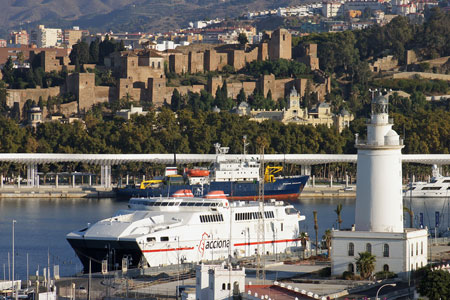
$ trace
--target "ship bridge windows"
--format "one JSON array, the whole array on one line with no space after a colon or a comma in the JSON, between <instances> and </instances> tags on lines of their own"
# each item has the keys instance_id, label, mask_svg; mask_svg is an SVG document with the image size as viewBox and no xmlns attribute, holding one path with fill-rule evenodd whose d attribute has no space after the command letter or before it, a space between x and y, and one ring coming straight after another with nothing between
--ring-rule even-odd
<instances>
[{"instance_id":1,"label":"ship bridge windows","mask_svg":"<svg viewBox=\"0 0 450 300\"><path fill-rule=\"evenodd\" d=\"M422 190L439 190L442 188L440 187L423 187Z\"/></svg>"},{"instance_id":2,"label":"ship bridge windows","mask_svg":"<svg viewBox=\"0 0 450 300\"><path fill-rule=\"evenodd\" d=\"M224 221L223 216L222 214L214 214L212 215L200 215L200 222L203 223L219 222L223 222Z\"/></svg>"},{"instance_id":3,"label":"ship bridge windows","mask_svg":"<svg viewBox=\"0 0 450 300\"><path fill-rule=\"evenodd\" d=\"M450 180L447 179L442 182L444 183L450 183Z\"/></svg>"},{"instance_id":4,"label":"ship bridge windows","mask_svg":"<svg viewBox=\"0 0 450 300\"><path fill-rule=\"evenodd\" d=\"M298 212L295 208L289 207L291 208L286 208L285 211L286 214L289 215L298 214Z\"/></svg>"},{"instance_id":5,"label":"ship bridge windows","mask_svg":"<svg viewBox=\"0 0 450 300\"><path fill-rule=\"evenodd\" d=\"M165 236L161 236L163 237L160 237L160 241L169 241L169 237Z\"/></svg>"},{"instance_id":6,"label":"ship bridge windows","mask_svg":"<svg viewBox=\"0 0 450 300\"><path fill-rule=\"evenodd\" d=\"M170 204L167 202L163 202L162 201L161 206L167 206Z\"/></svg>"},{"instance_id":7,"label":"ship bridge windows","mask_svg":"<svg viewBox=\"0 0 450 300\"><path fill-rule=\"evenodd\" d=\"M156 240L156 238L154 237L147 237L147 242L155 242Z\"/></svg>"}]
</instances>

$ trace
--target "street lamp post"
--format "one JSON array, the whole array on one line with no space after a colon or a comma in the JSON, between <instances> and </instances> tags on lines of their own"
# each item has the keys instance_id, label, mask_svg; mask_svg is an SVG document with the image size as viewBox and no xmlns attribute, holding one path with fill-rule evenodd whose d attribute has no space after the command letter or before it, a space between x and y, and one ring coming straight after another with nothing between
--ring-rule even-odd
<instances>
[{"instance_id":1,"label":"street lamp post","mask_svg":"<svg viewBox=\"0 0 450 300\"><path fill-rule=\"evenodd\" d=\"M12 288L11 286L12 294L12 298L14 298L15 284L14 285L15 267L15 226L16 220L12 220Z\"/></svg>"},{"instance_id":2,"label":"street lamp post","mask_svg":"<svg viewBox=\"0 0 450 300\"><path fill-rule=\"evenodd\" d=\"M379 300L378 296L379 292L382 288L386 286L390 286L395 287L396 285L396 283L391 283L393 284L386 284L382 285L377 291L376 296L376 298L374 299Z\"/></svg>"}]
</instances>

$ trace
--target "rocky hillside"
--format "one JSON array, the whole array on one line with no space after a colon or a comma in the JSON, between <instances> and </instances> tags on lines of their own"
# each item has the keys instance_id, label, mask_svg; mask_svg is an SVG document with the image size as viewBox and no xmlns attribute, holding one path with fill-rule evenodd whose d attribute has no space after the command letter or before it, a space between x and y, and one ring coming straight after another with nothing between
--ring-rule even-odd
<instances>
[{"instance_id":1,"label":"rocky hillside","mask_svg":"<svg viewBox=\"0 0 450 300\"><path fill-rule=\"evenodd\" d=\"M107 30L120 31L140 31L144 32L155 31L162 31L186 26L188 22L206 18L227 17L236 17L246 11L267 8L275 8L292 4L297 4L301 0L283 0L275 2L268 0L2 0L2 8L0 12L0 26L5 34L9 29L29 28L38 24L49 26L67 27L76 25L93 30L103 31Z\"/></svg>"}]
</instances>

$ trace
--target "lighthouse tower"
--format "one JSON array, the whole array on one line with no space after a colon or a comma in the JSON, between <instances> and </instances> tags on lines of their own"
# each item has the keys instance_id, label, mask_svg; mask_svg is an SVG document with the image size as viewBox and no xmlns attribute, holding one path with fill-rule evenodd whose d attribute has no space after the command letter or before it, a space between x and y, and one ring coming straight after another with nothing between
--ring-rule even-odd
<instances>
[{"instance_id":1,"label":"lighthouse tower","mask_svg":"<svg viewBox=\"0 0 450 300\"><path fill-rule=\"evenodd\" d=\"M388 109L388 100L380 94L372 100L371 115L367 123L367 139L362 139L356 134L355 146L358 150L357 163L357 191L355 215L355 226L350 230L336 230L332 232L331 270L333 275L339 276L346 272L357 273L356 262L361 252L368 252L376 257L375 272L386 271L397 273L401 277L406 278L411 270L415 270L427 264L427 229L404 228L403 215L402 180L402 154L403 142L397 133L392 129L393 120L389 118Z\"/></svg>"},{"instance_id":2,"label":"lighthouse tower","mask_svg":"<svg viewBox=\"0 0 450 300\"><path fill-rule=\"evenodd\" d=\"M383 232L403 232L402 166L402 157L401 150L403 147L403 142L397 133L392 129L393 123L388 114L388 100L380 94L372 100L371 118L369 120L367 126L367 138L364 142L357 137L355 143L358 150L357 163L357 194L355 220L356 230L360 231Z\"/></svg>"}]
</instances>

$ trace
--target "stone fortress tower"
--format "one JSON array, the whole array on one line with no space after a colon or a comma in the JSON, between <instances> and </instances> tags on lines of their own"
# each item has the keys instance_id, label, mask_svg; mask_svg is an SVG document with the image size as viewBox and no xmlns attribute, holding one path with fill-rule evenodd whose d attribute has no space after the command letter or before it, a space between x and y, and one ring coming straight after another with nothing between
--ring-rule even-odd
<instances>
[{"instance_id":1,"label":"stone fortress tower","mask_svg":"<svg viewBox=\"0 0 450 300\"><path fill-rule=\"evenodd\" d=\"M398 134L392 129L393 120L389 118L388 110L389 102L384 96L380 95L372 100L371 116L367 124L367 140L362 140L356 135L355 145L358 149L357 162L357 192L355 216L355 227L350 231L333 231L331 256L332 262L332 275L341 275L344 271L357 272L356 265L356 260L361 252L369 252L376 257L375 272L388 271L396 273L401 277L407 278L409 272L417 269L427 264L427 229L404 228L403 217L402 178L402 157L401 150L404 146Z\"/></svg>"}]
</instances>

